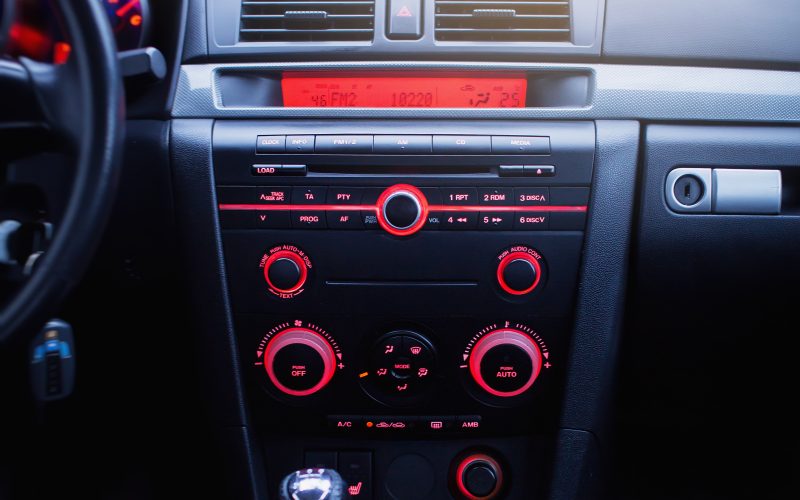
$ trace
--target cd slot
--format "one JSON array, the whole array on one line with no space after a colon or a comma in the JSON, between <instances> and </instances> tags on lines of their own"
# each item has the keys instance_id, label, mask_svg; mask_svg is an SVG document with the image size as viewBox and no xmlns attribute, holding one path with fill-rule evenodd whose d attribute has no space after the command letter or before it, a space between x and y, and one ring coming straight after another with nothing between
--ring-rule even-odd
<instances>
[{"instance_id":1,"label":"cd slot","mask_svg":"<svg viewBox=\"0 0 800 500\"><path fill-rule=\"evenodd\" d=\"M319 174L324 175L334 175L338 174L351 175L426 175L496 175L496 167L485 165L379 165L372 164L361 165L348 163L336 165L332 164L318 165L308 165L307 170L309 175Z\"/></svg>"}]
</instances>

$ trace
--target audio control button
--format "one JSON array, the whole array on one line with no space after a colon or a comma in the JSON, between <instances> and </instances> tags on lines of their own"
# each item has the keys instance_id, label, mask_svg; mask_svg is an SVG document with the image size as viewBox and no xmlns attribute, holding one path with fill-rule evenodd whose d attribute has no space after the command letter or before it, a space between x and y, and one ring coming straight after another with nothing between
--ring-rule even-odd
<instances>
[{"instance_id":1,"label":"audio control button","mask_svg":"<svg viewBox=\"0 0 800 500\"><path fill-rule=\"evenodd\" d=\"M286 137L286 153L313 153L314 149L315 137L312 135L291 135Z\"/></svg>"},{"instance_id":2,"label":"audio control button","mask_svg":"<svg viewBox=\"0 0 800 500\"><path fill-rule=\"evenodd\" d=\"M330 211L326 212L328 229L363 229L364 227L361 216L361 212L357 211L350 211L341 210L337 211Z\"/></svg>"},{"instance_id":3,"label":"audio control button","mask_svg":"<svg viewBox=\"0 0 800 500\"><path fill-rule=\"evenodd\" d=\"M322 210L291 210L291 220L293 228L302 229L325 229L327 226L326 213Z\"/></svg>"},{"instance_id":4,"label":"audio control button","mask_svg":"<svg viewBox=\"0 0 800 500\"><path fill-rule=\"evenodd\" d=\"M519 154L550 155L550 141L549 137L537 136L491 136L492 154Z\"/></svg>"},{"instance_id":5,"label":"audio control button","mask_svg":"<svg viewBox=\"0 0 800 500\"><path fill-rule=\"evenodd\" d=\"M444 205L454 205L458 206L471 205L476 205L478 202L478 194L476 188L440 188Z\"/></svg>"},{"instance_id":6,"label":"audio control button","mask_svg":"<svg viewBox=\"0 0 800 500\"><path fill-rule=\"evenodd\" d=\"M357 153L371 153L373 150L373 135L317 135L315 141L315 153L321 153L344 154Z\"/></svg>"},{"instance_id":7,"label":"audio control button","mask_svg":"<svg viewBox=\"0 0 800 500\"><path fill-rule=\"evenodd\" d=\"M296 187L292 189L292 205L320 205L325 204L326 200L327 187Z\"/></svg>"},{"instance_id":8,"label":"audio control button","mask_svg":"<svg viewBox=\"0 0 800 500\"><path fill-rule=\"evenodd\" d=\"M514 214L507 212L480 212L478 219L478 223L479 229L494 230L508 230L512 229L513 225Z\"/></svg>"},{"instance_id":9,"label":"audio control button","mask_svg":"<svg viewBox=\"0 0 800 500\"><path fill-rule=\"evenodd\" d=\"M514 204L521 206L534 206L549 205L549 189L545 187L546 188L514 188Z\"/></svg>"},{"instance_id":10,"label":"audio control button","mask_svg":"<svg viewBox=\"0 0 800 500\"><path fill-rule=\"evenodd\" d=\"M514 205L514 193L512 188L478 188L478 200L481 205L506 206Z\"/></svg>"},{"instance_id":11,"label":"audio control button","mask_svg":"<svg viewBox=\"0 0 800 500\"><path fill-rule=\"evenodd\" d=\"M327 204L332 205L357 205L361 203L364 191L363 188L345 187L329 187L327 193Z\"/></svg>"},{"instance_id":12,"label":"audio control button","mask_svg":"<svg viewBox=\"0 0 800 500\"><path fill-rule=\"evenodd\" d=\"M429 135L376 135L374 138L374 152L385 154L430 154L432 151L432 137Z\"/></svg>"},{"instance_id":13,"label":"audio control button","mask_svg":"<svg viewBox=\"0 0 800 500\"><path fill-rule=\"evenodd\" d=\"M434 135L433 140L433 154L467 155L491 154L491 140L489 136Z\"/></svg>"},{"instance_id":14,"label":"audio control button","mask_svg":"<svg viewBox=\"0 0 800 500\"><path fill-rule=\"evenodd\" d=\"M546 212L517 212L514 217L514 229L519 230L547 230L549 227L549 214Z\"/></svg>"},{"instance_id":15,"label":"audio control button","mask_svg":"<svg viewBox=\"0 0 800 500\"><path fill-rule=\"evenodd\" d=\"M478 212L444 212L443 222L441 228L447 230L471 230L476 228L478 219Z\"/></svg>"}]
</instances>

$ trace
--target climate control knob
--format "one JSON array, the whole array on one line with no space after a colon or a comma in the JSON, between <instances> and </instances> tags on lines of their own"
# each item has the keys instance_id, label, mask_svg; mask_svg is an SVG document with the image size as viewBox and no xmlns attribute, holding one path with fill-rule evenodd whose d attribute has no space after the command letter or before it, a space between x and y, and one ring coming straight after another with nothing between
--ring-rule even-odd
<instances>
[{"instance_id":1,"label":"climate control knob","mask_svg":"<svg viewBox=\"0 0 800 500\"><path fill-rule=\"evenodd\" d=\"M377 204L379 225L389 233L398 236L408 236L417 232L423 227L427 219L428 207L426 197L418 188L405 184L398 184L388 188L379 196Z\"/></svg>"},{"instance_id":2,"label":"climate control knob","mask_svg":"<svg viewBox=\"0 0 800 500\"><path fill-rule=\"evenodd\" d=\"M318 333L310 329L301 327L284 329L270 338L263 352L263 364L270 381L277 389L287 395L300 397L312 395L325 387L333 377L337 366L337 355L329 341Z\"/></svg>"},{"instance_id":3,"label":"climate control knob","mask_svg":"<svg viewBox=\"0 0 800 500\"><path fill-rule=\"evenodd\" d=\"M471 350L469 361L469 369L471 377L480 388L494 396L506 398L520 395L527 391L532 386L539 374L542 367L542 354L538 344L529 336L518 330L507 328L502 328L490 332L482 336Z\"/></svg>"}]
</instances>

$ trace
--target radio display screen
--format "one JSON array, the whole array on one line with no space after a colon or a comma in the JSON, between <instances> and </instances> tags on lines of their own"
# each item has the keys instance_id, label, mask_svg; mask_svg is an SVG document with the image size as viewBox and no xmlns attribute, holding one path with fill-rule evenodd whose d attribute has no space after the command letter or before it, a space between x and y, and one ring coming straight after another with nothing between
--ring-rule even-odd
<instances>
[{"instance_id":1,"label":"radio display screen","mask_svg":"<svg viewBox=\"0 0 800 500\"><path fill-rule=\"evenodd\" d=\"M336 74L312 72L284 72L281 81L284 107L314 107L349 108L354 107L377 108L522 108L526 107L527 79L524 73L439 75L435 76L420 74Z\"/></svg>"}]
</instances>

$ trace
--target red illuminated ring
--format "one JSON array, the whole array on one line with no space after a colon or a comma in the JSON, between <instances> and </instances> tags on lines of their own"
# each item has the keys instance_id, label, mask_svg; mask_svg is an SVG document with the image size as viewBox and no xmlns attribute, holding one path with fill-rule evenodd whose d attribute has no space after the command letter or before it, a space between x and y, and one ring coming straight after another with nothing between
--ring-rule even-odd
<instances>
[{"instance_id":1,"label":"red illuminated ring","mask_svg":"<svg viewBox=\"0 0 800 500\"><path fill-rule=\"evenodd\" d=\"M541 277L541 265L535 257L526 252L512 252L501 260L497 269L497 280L501 288L507 293L514 295L524 295L533 291L539 284ZM508 286L506 282L503 274L507 266L515 260L524 260L530 263L534 268L536 276L532 285L524 290L515 290Z\"/></svg>"},{"instance_id":2,"label":"red illuminated ring","mask_svg":"<svg viewBox=\"0 0 800 500\"><path fill-rule=\"evenodd\" d=\"M405 184L397 184L386 189L379 197L377 201L377 216L379 224L385 231L396 236L408 236L413 234L420 230L426 224L429 209L427 200L423 193L417 188L411 185ZM411 196L419 206L420 212L416 222L407 228L400 229L393 226L387 221L384 213L386 204L392 197L402 193Z\"/></svg>"},{"instance_id":3,"label":"red illuminated ring","mask_svg":"<svg viewBox=\"0 0 800 500\"><path fill-rule=\"evenodd\" d=\"M291 251L285 250L281 250L271 255L264 264L264 270L263 272L265 280L270 288L281 293L289 294L298 290L305 284L308 273L307 267L304 260L297 254ZM280 259L289 259L297 265L300 271L300 276L296 284L290 289L282 289L274 285L269 278L269 270L272 264Z\"/></svg>"},{"instance_id":4,"label":"red illuminated ring","mask_svg":"<svg viewBox=\"0 0 800 500\"><path fill-rule=\"evenodd\" d=\"M487 500L492 498L500 492L503 482L503 476L502 469L497 461L485 454L474 454L467 457L460 462L456 470L456 484L459 491L467 500ZM474 495L467 490L463 477L466 469L472 465L484 463L492 467L496 474L497 480L495 487L488 495L480 497Z\"/></svg>"},{"instance_id":5,"label":"red illuminated ring","mask_svg":"<svg viewBox=\"0 0 800 500\"><path fill-rule=\"evenodd\" d=\"M538 345L527 335L520 331L512 329L499 329L491 332L482 337L476 344L471 353L469 364L470 373L477 384L489 394L500 397L513 397L522 394L532 386L540 372L542 364L542 356ZM528 381L521 387L515 391L505 392L494 389L486 382L481 373L481 364L484 357L491 349L500 345L510 345L520 347L530 358L532 365L532 372Z\"/></svg>"},{"instance_id":6,"label":"red illuminated ring","mask_svg":"<svg viewBox=\"0 0 800 500\"><path fill-rule=\"evenodd\" d=\"M335 370L336 355L327 340L316 332L303 328L292 328L281 332L270 340L265 350L264 357L264 365L269 379L281 392L293 396L301 397L313 394L325 387L333 377ZM305 345L315 350L323 360L323 374L319 382L310 388L303 390L294 390L282 384L275 374L273 366L275 356L282 349L290 345Z\"/></svg>"}]
</instances>

